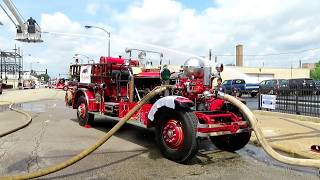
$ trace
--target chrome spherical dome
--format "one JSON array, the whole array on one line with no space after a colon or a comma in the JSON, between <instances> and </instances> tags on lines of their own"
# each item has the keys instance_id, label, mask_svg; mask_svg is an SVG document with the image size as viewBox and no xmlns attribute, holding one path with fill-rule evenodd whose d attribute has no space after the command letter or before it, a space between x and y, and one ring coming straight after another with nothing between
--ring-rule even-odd
<instances>
[{"instance_id":1,"label":"chrome spherical dome","mask_svg":"<svg viewBox=\"0 0 320 180\"><path fill-rule=\"evenodd\" d=\"M202 78L203 78L204 74L204 72L205 62L199 58L193 57L194 58L190 58L186 61L185 62L183 66L184 73L187 77Z\"/></svg>"}]
</instances>

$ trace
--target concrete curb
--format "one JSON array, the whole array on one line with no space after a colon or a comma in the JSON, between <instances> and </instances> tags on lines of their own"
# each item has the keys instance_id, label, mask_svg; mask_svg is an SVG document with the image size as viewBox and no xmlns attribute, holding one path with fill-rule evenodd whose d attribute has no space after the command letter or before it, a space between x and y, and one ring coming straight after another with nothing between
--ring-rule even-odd
<instances>
[{"instance_id":1,"label":"concrete curb","mask_svg":"<svg viewBox=\"0 0 320 180\"><path fill-rule=\"evenodd\" d=\"M278 117L287 118L295 120L306 121L317 123L320 123L320 118L316 117L307 116L301 115L290 114L284 113L275 112L259 110L252 111L254 112L252 113L256 114L268 116L274 116Z\"/></svg>"}]
</instances>

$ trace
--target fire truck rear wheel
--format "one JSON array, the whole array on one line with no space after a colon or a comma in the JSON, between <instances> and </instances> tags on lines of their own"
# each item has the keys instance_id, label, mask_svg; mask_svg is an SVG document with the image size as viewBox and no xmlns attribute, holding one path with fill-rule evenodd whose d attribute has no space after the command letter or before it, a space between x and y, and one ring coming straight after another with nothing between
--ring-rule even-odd
<instances>
[{"instance_id":1,"label":"fire truck rear wheel","mask_svg":"<svg viewBox=\"0 0 320 180\"><path fill-rule=\"evenodd\" d=\"M243 148L249 141L251 136L251 132L245 132L241 133L227 135L215 136L210 137L211 140L214 145L221 150L226 151L233 152Z\"/></svg>"},{"instance_id":2,"label":"fire truck rear wheel","mask_svg":"<svg viewBox=\"0 0 320 180\"><path fill-rule=\"evenodd\" d=\"M84 96L80 96L77 102L77 114L78 122L80 126L84 126L88 124L92 124L92 123L94 119L94 114L89 113L88 110L88 105L85 97Z\"/></svg>"},{"instance_id":3,"label":"fire truck rear wheel","mask_svg":"<svg viewBox=\"0 0 320 180\"><path fill-rule=\"evenodd\" d=\"M198 143L196 138L198 119L193 112L183 111L177 111L167 108L166 108L159 111L156 116L156 139L160 149L161 153L167 158L173 161L180 163L184 163L193 158L198 151Z\"/></svg>"}]
</instances>

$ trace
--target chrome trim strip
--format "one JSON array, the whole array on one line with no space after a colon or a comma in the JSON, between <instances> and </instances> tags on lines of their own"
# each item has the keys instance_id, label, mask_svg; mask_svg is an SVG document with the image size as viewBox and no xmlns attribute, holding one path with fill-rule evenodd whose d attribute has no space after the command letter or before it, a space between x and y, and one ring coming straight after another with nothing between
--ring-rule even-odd
<instances>
[{"instance_id":1,"label":"chrome trim strip","mask_svg":"<svg viewBox=\"0 0 320 180\"><path fill-rule=\"evenodd\" d=\"M201 124L198 122L197 128L213 128L224 127L224 125L216 124ZM233 123L237 123L239 125L248 125L250 124L246 121L241 121L237 122L233 122Z\"/></svg>"}]
</instances>

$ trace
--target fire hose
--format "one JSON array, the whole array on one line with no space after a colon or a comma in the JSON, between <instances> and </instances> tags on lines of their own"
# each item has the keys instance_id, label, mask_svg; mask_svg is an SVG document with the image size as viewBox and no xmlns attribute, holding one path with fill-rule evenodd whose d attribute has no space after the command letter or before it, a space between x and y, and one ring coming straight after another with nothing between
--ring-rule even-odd
<instances>
[{"instance_id":1,"label":"fire hose","mask_svg":"<svg viewBox=\"0 0 320 180\"><path fill-rule=\"evenodd\" d=\"M102 145L116 132L133 116L135 112L141 108L141 106L156 95L168 89L168 88L172 88L172 86L159 86L153 89L153 90L140 100L136 106L127 113L125 117L121 118L121 120L109 131L100 139L94 144L88 148L84 150L77 155L61 163L33 172L20 175L19 175L0 177L0 180L15 180L30 179L35 178L53 173L63 169L79 161L85 157L90 154Z\"/></svg>"},{"instance_id":2,"label":"fire hose","mask_svg":"<svg viewBox=\"0 0 320 180\"><path fill-rule=\"evenodd\" d=\"M27 121L23 124L15 128L5 132L1 133L0 132L0 137L2 137L6 136L23 128L29 125L32 121L32 117L27 113L23 111L16 109L12 107L14 104L14 103L6 101L0 101L3 102L11 104L9 105L9 109L16 112L21 114L27 117Z\"/></svg>"},{"instance_id":3,"label":"fire hose","mask_svg":"<svg viewBox=\"0 0 320 180\"><path fill-rule=\"evenodd\" d=\"M174 86L167 86L159 86L154 89L139 101L137 105L127 113L125 117L121 118L121 120L109 131L100 139L94 144L88 148L84 150L77 155L61 163L33 172L19 175L0 177L0 180L13 180L30 179L35 178L53 173L63 169L79 161L85 157L90 154L102 145L116 132L131 118L136 111L140 109L142 105L156 95ZM312 167L320 168L320 160L310 159L303 159L287 157L280 154L274 150L272 148L267 142L262 133L261 129L258 124L256 119L252 112L241 102L234 97L220 92L219 91L218 96L223 99L230 102L240 109L240 110L245 116L249 120L250 124L256 135L258 140L262 146L265 151L272 157L277 160L281 162L293 165L305 166Z\"/></svg>"},{"instance_id":4,"label":"fire hose","mask_svg":"<svg viewBox=\"0 0 320 180\"><path fill-rule=\"evenodd\" d=\"M253 129L259 142L267 154L279 161L288 164L302 166L313 167L320 168L320 159L308 159L294 158L282 155L277 152L271 147L263 136L263 134L257 120L253 113L252 113L248 107L234 97L227 94L220 92L219 91L218 96L223 99L230 102L238 108L240 109L240 110L249 121L252 129Z\"/></svg>"}]
</instances>

